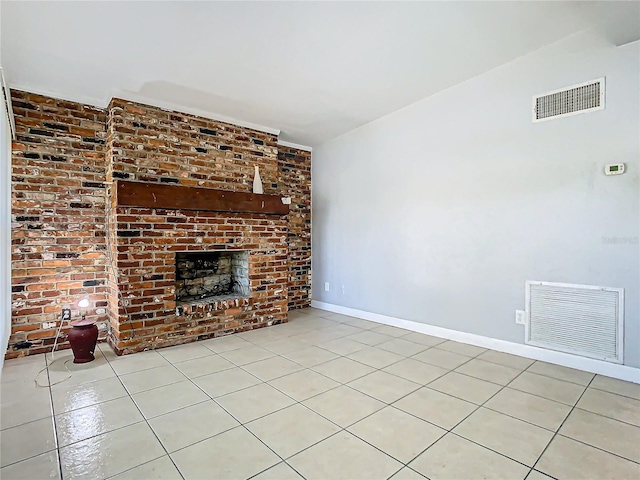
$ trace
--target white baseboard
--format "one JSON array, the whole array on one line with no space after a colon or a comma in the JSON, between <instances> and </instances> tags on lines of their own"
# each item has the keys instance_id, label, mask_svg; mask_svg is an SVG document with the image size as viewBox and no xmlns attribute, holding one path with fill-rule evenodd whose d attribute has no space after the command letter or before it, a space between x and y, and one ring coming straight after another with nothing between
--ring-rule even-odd
<instances>
[{"instance_id":1,"label":"white baseboard","mask_svg":"<svg viewBox=\"0 0 640 480\"><path fill-rule=\"evenodd\" d=\"M449 329L360 310L313 300L311 304L312 307L327 311L356 317L375 322L402 328L413 331L473 345L511 354L564 366L640 384L640 369L628 366L616 364L536 347Z\"/></svg>"}]
</instances>

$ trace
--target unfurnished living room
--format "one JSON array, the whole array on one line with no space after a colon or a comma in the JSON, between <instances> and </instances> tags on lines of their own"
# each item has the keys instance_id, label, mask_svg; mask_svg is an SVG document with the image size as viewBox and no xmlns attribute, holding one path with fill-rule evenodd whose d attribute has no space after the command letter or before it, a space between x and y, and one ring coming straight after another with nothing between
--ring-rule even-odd
<instances>
[{"instance_id":1,"label":"unfurnished living room","mask_svg":"<svg viewBox=\"0 0 640 480\"><path fill-rule=\"evenodd\" d=\"M308 1L5 1L0 1L0 334L0 479L408 480L639 480L640 474L640 1Z\"/></svg>"}]
</instances>

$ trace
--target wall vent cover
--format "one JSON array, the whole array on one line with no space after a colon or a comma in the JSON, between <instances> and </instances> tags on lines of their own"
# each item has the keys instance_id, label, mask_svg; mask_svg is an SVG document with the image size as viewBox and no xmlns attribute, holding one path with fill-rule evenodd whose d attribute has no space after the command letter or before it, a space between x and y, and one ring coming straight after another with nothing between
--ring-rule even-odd
<instances>
[{"instance_id":1,"label":"wall vent cover","mask_svg":"<svg viewBox=\"0 0 640 480\"><path fill-rule=\"evenodd\" d=\"M580 114L605 109L605 77L599 79L556 90L539 95L533 96L533 123Z\"/></svg>"},{"instance_id":2,"label":"wall vent cover","mask_svg":"<svg viewBox=\"0 0 640 480\"><path fill-rule=\"evenodd\" d=\"M615 363L623 363L623 323L624 289L557 283L526 281L526 296L527 322L525 326L525 343L531 345Z\"/></svg>"}]
</instances>

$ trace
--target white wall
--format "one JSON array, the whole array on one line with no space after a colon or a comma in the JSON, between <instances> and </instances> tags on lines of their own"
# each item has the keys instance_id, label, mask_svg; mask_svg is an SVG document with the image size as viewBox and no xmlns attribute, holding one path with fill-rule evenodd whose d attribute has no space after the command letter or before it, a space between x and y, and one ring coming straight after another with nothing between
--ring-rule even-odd
<instances>
[{"instance_id":1,"label":"white wall","mask_svg":"<svg viewBox=\"0 0 640 480\"><path fill-rule=\"evenodd\" d=\"M10 130L4 101L4 97L0 91L0 218L0 371L2 367L11 329L11 295L10 262L11 258L10 245L11 217L10 213L11 195L11 174L10 167L11 141Z\"/></svg>"},{"instance_id":2,"label":"white wall","mask_svg":"<svg viewBox=\"0 0 640 480\"><path fill-rule=\"evenodd\" d=\"M524 308L524 281L533 280L625 287L625 365L640 367L640 258L638 240L640 233L639 42L613 48L595 35L578 34L447 90L314 148L313 171L313 299L320 301L523 344L524 326L514 324L514 310ZM531 96L596 78L606 76L606 110L535 124L531 120ZM626 175L604 177L605 163L626 162ZM332 286L328 293L323 290L326 281ZM605 238L615 238L619 243L606 243Z\"/></svg>"},{"instance_id":3,"label":"white wall","mask_svg":"<svg viewBox=\"0 0 640 480\"><path fill-rule=\"evenodd\" d=\"M3 93L0 86L0 375L4 361L4 355L6 351L11 330L11 255L10 251L11 243L11 136ZM2 6L0 6L0 15L1 17ZM0 56L0 69L2 64ZM0 45L0 54L2 49Z\"/></svg>"}]
</instances>

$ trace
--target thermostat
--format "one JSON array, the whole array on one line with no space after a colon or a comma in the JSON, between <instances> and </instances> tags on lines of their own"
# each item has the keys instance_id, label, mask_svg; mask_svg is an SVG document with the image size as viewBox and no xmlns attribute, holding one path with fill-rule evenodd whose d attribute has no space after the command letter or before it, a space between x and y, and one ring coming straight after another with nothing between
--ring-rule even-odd
<instances>
[{"instance_id":1,"label":"thermostat","mask_svg":"<svg viewBox=\"0 0 640 480\"><path fill-rule=\"evenodd\" d=\"M625 166L622 162L618 164L610 164L606 165L605 170L605 175L616 175L623 174L625 171Z\"/></svg>"}]
</instances>

